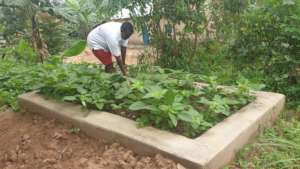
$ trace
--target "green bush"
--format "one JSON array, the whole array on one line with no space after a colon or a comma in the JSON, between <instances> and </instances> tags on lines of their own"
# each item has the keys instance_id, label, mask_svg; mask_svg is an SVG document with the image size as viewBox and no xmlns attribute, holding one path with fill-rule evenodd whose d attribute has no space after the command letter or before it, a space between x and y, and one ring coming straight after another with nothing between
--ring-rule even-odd
<instances>
[{"instance_id":1,"label":"green bush","mask_svg":"<svg viewBox=\"0 0 300 169\"><path fill-rule=\"evenodd\" d=\"M38 89L42 83L41 79L42 75L42 72L40 72L38 64L37 66L22 64L22 62L17 61L1 61L0 64L0 102L11 107L15 110L19 109L16 99L17 96L26 92Z\"/></svg>"},{"instance_id":2,"label":"green bush","mask_svg":"<svg viewBox=\"0 0 300 169\"><path fill-rule=\"evenodd\" d=\"M281 92L287 95L289 99L294 101L293 104L299 104L300 92L299 68L300 68L300 0L266 0L254 5L250 6L242 15L238 24L237 37L232 48L232 60L237 70L242 70L246 69L260 72L264 77L265 83L270 90Z\"/></svg>"},{"instance_id":3,"label":"green bush","mask_svg":"<svg viewBox=\"0 0 300 169\"><path fill-rule=\"evenodd\" d=\"M70 39L70 37L68 35L67 30L65 27L65 23L61 20L55 17L45 13L39 16L40 25L41 33L43 39L47 45L49 52L52 55L58 54L61 52L67 47L68 43L68 39Z\"/></svg>"},{"instance_id":4,"label":"green bush","mask_svg":"<svg viewBox=\"0 0 300 169\"><path fill-rule=\"evenodd\" d=\"M37 58L38 59L36 52L34 50L26 40L22 39L20 39L18 43L15 46L11 47L6 47L1 49L0 51L1 59L6 60L11 60L17 61L22 63L31 64L36 63L38 62Z\"/></svg>"},{"instance_id":5,"label":"green bush","mask_svg":"<svg viewBox=\"0 0 300 169\"><path fill-rule=\"evenodd\" d=\"M187 70L192 67L190 65L194 59L196 50L202 45L199 45L203 38L203 34L208 34L207 27L208 22L205 13L206 5L204 0L195 0L189 1L181 0L171 1L167 0L155 1L153 3L153 9L150 13L146 12L144 8L135 8L139 6L143 7L149 5L149 1L142 0L135 0L127 7L133 12L132 19L139 28L147 28L150 35L150 44L155 51L150 60L155 60L155 64L165 68L180 69L185 69ZM140 14L144 15L141 18Z\"/></svg>"}]
</instances>

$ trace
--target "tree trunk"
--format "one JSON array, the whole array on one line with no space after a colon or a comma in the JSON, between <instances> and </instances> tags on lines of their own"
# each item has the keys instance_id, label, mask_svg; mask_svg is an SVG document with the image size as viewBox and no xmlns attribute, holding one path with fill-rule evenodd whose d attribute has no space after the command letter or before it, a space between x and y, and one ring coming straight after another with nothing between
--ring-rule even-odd
<instances>
[{"instance_id":1,"label":"tree trunk","mask_svg":"<svg viewBox=\"0 0 300 169\"><path fill-rule=\"evenodd\" d=\"M31 19L32 25L32 40L33 46L37 53L39 57L40 62L42 62L43 63L44 61L49 55L48 49L46 44L42 39L40 33L38 22L36 15L33 15Z\"/></svg>"}]
</instances>

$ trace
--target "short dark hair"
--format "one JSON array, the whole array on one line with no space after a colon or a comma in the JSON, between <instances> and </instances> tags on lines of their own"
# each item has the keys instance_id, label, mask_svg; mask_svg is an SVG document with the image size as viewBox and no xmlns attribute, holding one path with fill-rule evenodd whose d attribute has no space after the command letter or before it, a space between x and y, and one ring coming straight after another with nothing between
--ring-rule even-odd
<instances>
[{"instance_id":1,"label":"short dark hair","mask_svg":"<svg viewBox=\"0 0 300 169\"><path fill-rule=\"evenodd\" d=\"M134 29L133 25L129 22L124 22L121 27L121 31L123 31L127 33L125 34L132 35L134 31Z\"/></svg>"}]
</instances>

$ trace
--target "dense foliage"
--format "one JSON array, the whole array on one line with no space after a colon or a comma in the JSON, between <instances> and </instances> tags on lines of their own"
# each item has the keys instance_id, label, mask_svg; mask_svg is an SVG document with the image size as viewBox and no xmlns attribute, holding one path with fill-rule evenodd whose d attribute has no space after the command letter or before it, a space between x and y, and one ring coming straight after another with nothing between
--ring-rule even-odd
<instances>
[{"instance_id":1,"label":"dense foliage","mask_svg":"<svg viewBox=\"0 0 300 169\"><path fill-rule=\"evenodd\" d=\"M7 105L8 105L14 109L18 109L18 105L16 99L18 95L31 91L38 89L42 84L41 78L40 77L42 76L40 70L39 72L39 67L35 66L31 66L24 64L19 64L15 62L11 62L1 61L0 64L1 69L0 70L0 106Z\"/></svg>"},{"instance_id":2,"label":"dense foliage","mask_svg":"<svg viewBox=\"0 0 300 169\"><path fill-rule=\"evenodd\" d=\"M271 1L269 0L255 6L251 6L241 17L240 21L238 24L237 37L232 48L233 53L232 58L237 70L241 70L248 68L249 70L258 71L264 76L264 81L270 89L287 94L290 99L299 99L300 95L300 83L299 79L300 75L299 71L300 65L300 0L284 1Z\"/></svg>"},{"instance_id":3,"label":"dense foliage","mask_svg":"<svg viewBox=\"0 0 300 169\"><path fill-rule=\"evenodd\" d=\"M153 12L143 17L136 17L135 20L138 25L148 24L147 26L151 34L151 40L152 46L158 51L148 54L141 58L148 63L154 60L156 65L177 69L183 69L190 72L211 76L212 75L217 76L220 83L227 84L232 84L242 76L247 78L256 83L262 83L266 85L265 90L279 92L287 95L289 100L289 105L295 106L299 105L300 82L299 81L300 73L299 69L300 65L299 48L300 27L299 0L275 0L247 1L236 0L232 1L210 1L212 2L197 1L200 10L194 11L189 8L195 1L177 1L172 4L174 10L166 10L162 7L168 2L156 2L161 8L155 8L155 2L153 2ZM133 5L146 5L149 1L140 1ZM174 29L171 33L164 32L170 27ZM196 20L192 20L191 16L198 16ZM210 34L211 30L216 31ZM194 25L195 31L191 25Z\"/></svg>"},{"instance_id":4,"label":"dense foliage","mask_svg":"<svg viewBox=\"0 0 300 169\"><path fill-rule=\"evenodd\" d=\"M44 13L51 14L51 8L53 4L48 0L16 0L12 1L6 0L2 0L0 3L0 18L4 23L4 33L3 35L6 40L8 46L13 46L15 42L21 39L25 39L27 42L31 42L31 45L34 49L38 56L41 63L42 61L48 57L49 53L48 51L47 44L42 37L41 33L40 24L38 16Z\"/></svg>"},{"instance_id":5,"label":"dense foliage","mask_svg":"<svg viewBox=\"0 0 300 169\"><path fill-rule=\"evenodd\" d=\"M148 31L150 35L150 41L151 45L157 51L143 61L153 60L158 65L170 68L184 68L186 65L193 64L196 57L195 53L199 47L199 43L210 37L211 33L209 18L211 17L206 13L210 10L209 5L205 0L192 0L188 1L182 0L171 1L167 0L158 1L154 0L153 1L143 0L134 0L127 6L132 12L132 18L138 28L144 31ZM145 10L145 8L149 8L151 10Z\"/></svg>"},{"instance_id":6,"label":"dense foliage","mask_svg":"<svg viewBox=\"0 0 300 169\"><path fill-rule=\"evenodd\" d=\"M199 77L195 75L178 71L156 68L147 73L136 73L139 68L133 68L131 72L132 76L127 78L123 77L118 74L108 74L101 71L97 65L46 64L30 65L18 64L14 62L2 62L0 65L1 70L0 75L0 99L3 104L10 104L13 108L17 108L16 97L22 93L34 90L39 90L41 94L64 101L79 103L85 107L109 111L137 120L140 126L150 125L167 130L170 130L188 136L193 137L198 135L230 115L241 107L245 105L253 98L250 94L250 90L248 81L239 82L236 89L222 89L217 87L214 77L206 77L210 84L201 88L195 87L194 79Z\"/></svg>"},{"instance_id":7,"label":"dense foliage","mask_svg":"<svg viewBox=\"0 0 300 169\"><path fill-rule=\"evenodd\" d=\"M300 45L300 0L174 0L67 0L63 3L59 0L0 0L0 57L11 61L0 60L0 107L7 104L15 110L19 108L15 98L20 94L34 90L38 90L43 94L57 99L81 104L85 107L106 110L130 118L137 120L140 125L151 125L192 137L196 136L223 119L253 98L249 96L249 86L253 83L265 83L265 89L282 93L288 96L288 104L300 108ZM155 67L138 67L130 69L130 77L125 78L115 74L111 75L103 73L98 66L86 65L69 65L55 64L61 57L51 57L51 61L44 64L35 64L42 55L57 54L78 39L85 40L87 34L93 26L106 20L118 12L123 6L131 10L132 20L135 24L137 29L150 32L151 51L140 59L145 63L153 63L168 69L163 69ZM299 118L290 122L281 120L275 129L268 130L259 141L244 152L241 159L231 168L299 168ZM85 41L79 41L70 49L63 53L64 57L76 55L85 48ZM223 84L237 84L237 89L228 91L216 88L216 81ZM193 81L207 81L210 85L201 89L193 87ZM197 75L171 69L182 69L186 71L201 74ZM144 9L150 7L150 11Z\"/></svg>"},{"instance_id":8,"label":"dense foliage","mask_svg":"<svg viewBox=\"0 0 300 169\"><path fill-rule=\"evenodd\" d=\"M117 11L121 6L120 2L114 0L112 4L105 0L68 0L64 1L56 0L16 0L12 1L8 0L0 0L0 13L1 29L0 36L3 36L7 50L0 50L0 55L8 55L6 51L16 46L20 40L25 40L40 58L41 61L49 56L58 54L61 52L76 40L85 40L87 35L92 28L94 26L104 21L110 20L110 18L117 13Z\"/></svg>"}]
</instances>

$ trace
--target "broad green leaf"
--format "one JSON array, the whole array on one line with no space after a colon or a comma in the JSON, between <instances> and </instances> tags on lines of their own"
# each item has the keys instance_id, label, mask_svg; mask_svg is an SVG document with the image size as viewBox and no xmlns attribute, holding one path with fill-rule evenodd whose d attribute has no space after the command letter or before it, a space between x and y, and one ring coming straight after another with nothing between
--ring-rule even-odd
<instances>
[{"instance_id":1,"label":"broad green leaf","mask_svg":"<svg viewBox=\"0 0 300 169\"><path fill-rule=\"evenodd\" d=\"M167 105L159 105L159 109L163 111L164 112L170 112L171 110L171 106Z\"/></svg>"},{"instance_id":2,"label":"broad green leaf","mask_svg":"<svg viewBox=\"0 0 300 169\"><path fill-rule=\"evenodd\" d=\"M179 119L186 122L192 122L193 120L193 115L192 115L188 112L181 112L183 113L179 113L178 116Z\"/></svg>"},{"instance_id":3,"label":"broad green leaf","mask_svg":"<svg viewBox=\"0 0 300 169\"><path fill-rule=\"evenodd\" d=\"M175 102L176 94L174 91L170 90L168 90L164 96L164 101L165 103L170 105L174 103Z\"/></svg>"},{"instance_id":4,"label":"broad green leaf","mask_svg":"<svg viewBox=\"0 0 300 169\"><path fill-rule=\"evenodd\" d=\"M150 105L145 104L144 102L139 101L137 102L136 102L130 105L129 110L135 111L142 110L155 110L155 107Z\"/></svg>"},{"instance_id":5,"label":"broad green leaf","mask_svg":"<svg viewBox=\"0 0 300 169\"><path fill-rule=\"evenodd\" d=\"M190 111L183 111L178 114L178 118L181 120L188 122L193 122L196 117L201 117L203 116L199 114L196 110L192 109L188 110Z\"/></svg>"},{"instance_id":6,"label":"broad green leaf","mask_svg":"<svg viewBox=\"0 0 300 169\"><path fill-rule=\"evenodd\" d=\"M86 41L81 41L83 40L79 41L78 41L73 44L73 46L72 46L64 52L63 56L69 57L74 56L75 56L81 53L85 50L86 46Z\"/></svg>"},{"instance_id":7,"label":"broad green leaf","mask_svg":"<svg viewBox=\"0 0 300 169\"><path fill-rule=\"evenodd\" d=\"M148 118L150 117L143 115L145 116L142 116L137 119L138 125L139 127L143 127L148 124L149 124L150 119Z\"/></svg>"},{"instance_id":8,"label":"broad green leaf","mask_svg":"<svg viewBox=\"0 0 300 169\"><path fill-rule=\"evenodd\" d=\"M95 104L98 109L101 110L103 109L104 105L104 103L97 103Z\"/></svg>"},{"instance_id":9,"label":"broad green leaf","mask_svg":"<svg viewBox=\"0 0 300 169\"><path fill-rule=\"evenodd\" d=\"M176 127L177 125L177 117L173 114L169 113L169 116L171 120L173 125Z\"/></svg>"},{"instance_id":10,"label":"broad green leaf","mask_svg":"<svg viewBox=\"0 0 300 169\"><path fill-rule=\"evenodd\" d=\"M145 87L144 86L144 82L143 82L139 80L132 79L133 84L132 82L131 87L131 89L135 89L141 92L143 92Z\"/></svg>"},{"instance_id":11,"label":"broad green leaf","mask_svg":"<svg viewBox=\"0 0 300 169\"><path fill-rule=\"evenodd\" d=\"M86 94L88 92L83 86L79 86L76 88L79 93L82 94Z\"/></svg>"},{"instance_id":12,"label":"broad green leaf","mask_svg":"<svg viewBox=\"0 0 300 169\"><path fill-rule=\"evenodd\" d=\"M152 86L148 89L148 93L142 98L146 99L151 98L160 99L164 97L164 96L167 91L166 89L162 89L161 87L157 86Z\"/></svg>"},{"instance_id":13,"label":"broad green leaf","mask_svg":"<svg viewBox=\"0 0 300 169\"><path fill-rule=\"evenodd\" d=\"M201 97L200 100L196 101L199 103L201 103L207 105L211 102L209 100L203 97Z\"/></svg>"},{"instance_id":14,"label":"broad green leaf","mask_svg":"<svg viewBox=\"0 0 300 169\"><path fill-rule=\"evenodd\" d=\"M121 105L113 104L111 104L112 109L114 110L121 109L123 107Z\"/></svg>"},{"instance_id":15,"label":"broad green leaf","mask_svg":"<svg viewBox=\"0 0 300 169\"><path fill-rule=\"evenodd\" d=\"M77 99L77 97L75 96L65 96L64 98L63 96L63 101L76 101Z\"/></svg>"},{"instance_id":16,"label":"broad green leaf","mask_svg":"<svg viewBox=\"0 0 300 169\"><path fill-rule=\"evenodd\" d=\"M119 89L118 89L115 95L115 98L118 99L122 99L131 93L131 92L130 88L127 88L123 87Z\"/></svg>"},{"instance_id":17,"label":"broad green leaf","mask_svg":"<svg viewBox=\"0 0 300 169\"><path fill-rule=\"evenodd\" d=\"M185 108L187 106L181 103L176 103L176 102L172 104L172 108L176 110L177 111L183 111Z\"/></svg>"}]
</instances>

